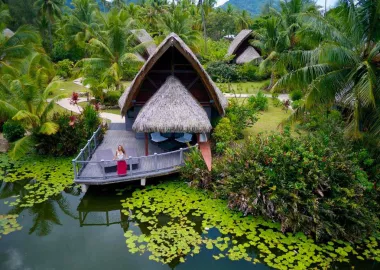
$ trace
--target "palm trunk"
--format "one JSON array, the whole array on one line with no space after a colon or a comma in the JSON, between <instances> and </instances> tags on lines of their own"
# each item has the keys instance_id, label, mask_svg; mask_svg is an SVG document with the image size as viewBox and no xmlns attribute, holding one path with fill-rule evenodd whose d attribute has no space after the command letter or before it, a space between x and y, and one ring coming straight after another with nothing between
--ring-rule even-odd
<instances>
[{"instance_id":1,"label":"palm trunk","mask_svg":"<svg viewBox=\"0 0 380 270\"><path fill-rule=\"evenodd\" d=\"M206 22L205 16L204 7L202 7L202 13L203 29L204 31L202 32L204 32L205 52L207 55L207 37Z\"/></svg>"},{"instance_id":2,"label":"palm trunk","mask_svg":"<svg viewBox=\"0 0 380 270\"><path fill-rule=\"evenodd\" d=\"M273 71L271 72L270 83L267 89L268 90L272 89L273 86L275 81L275 75Z\"/></svg>"},{"instance_id":3,"label":"palm trunk","mask_svg":"<svg viewBox=\"0 0 380 270\"><path fill-rule=\"evenodd\" d=\"M53 47L52 32L51 22L49 22L48 25L48 30L49 40L50 48L50 52L52 52Z\"/></svg>"}]
</instances>

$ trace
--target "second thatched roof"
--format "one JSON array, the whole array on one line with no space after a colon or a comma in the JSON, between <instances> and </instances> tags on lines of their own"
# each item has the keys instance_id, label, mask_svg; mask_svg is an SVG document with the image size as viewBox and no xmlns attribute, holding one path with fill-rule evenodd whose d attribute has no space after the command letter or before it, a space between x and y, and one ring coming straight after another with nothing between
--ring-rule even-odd
<instances>
[{"instance_id":1,"label":"second thatched roof","mask_svg":"<svg viewBox=\"0 0 380 270\"><path fill-rule=\"evenodd\" d=\"M210 121L205 110L179 80L174 76L169 76L160 88L148 101L140 111L132 127L133 130L137 132L144 132L148 133L153 132L161 132L164 133L171 132L202 133L210 132L212 128Z\"/></svg>"},{"instance_id":2,"label":"second thatched roof","mask_svg":"<svg viewBox=\"0 0 380 270\"><path fill-rule=\"evenodd\" d=\"M240 32L234 39L231 43L228 50L227 56L230 56L236 54L239 48L245 41L251 37L253 31L248 29L245 29ZM240 55L237 55L236 62L237 64L241 64L248 63L254 60L260 61L262 60L261 56L257 50L252 46L248 46Z\"/></svg>"},{"instance_id":3,"label":"second thatched roof","mask_svg":"<svg viewBox=\"0 0 380 270\"><path fill-rule=\"evenodd\" d=\"M149 34L145 29L134 29L136 30L131 30L131 31L138 41L139 43L144 44L147 52L150 57L153 54L157 47L152 38Z\"/></svg>"},{"instance_id":4,"label":"second thatched roof","mask_svg":"<svg viewBox=\"0 0 380 270\"><path fill-rule=\"evenodd\" d=\"M246 48L244 52L239 55L236 59L236 63L239 64L243 64L248 63L254 61L254 60L259 61L262 59L259 53L251 46L250 46Z\"/></svg>"}]
</instances>

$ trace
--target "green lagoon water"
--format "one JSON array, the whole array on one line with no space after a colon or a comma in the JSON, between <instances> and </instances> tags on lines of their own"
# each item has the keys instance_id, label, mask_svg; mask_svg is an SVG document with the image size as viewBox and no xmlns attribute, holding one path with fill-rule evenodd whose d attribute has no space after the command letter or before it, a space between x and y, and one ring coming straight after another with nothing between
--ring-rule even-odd
<instances>
[{"instance_id":1,"label":"green lagoon water","mask_svg":"<svg viewBox=\"0 0 380 270\"><path fill-rule=\"evenodd\" d=\"M91 187L86 194L80 193L78 188L70 184L70 169L61 169L67 167L69 160L55 161L54 166L45 166L43 161L28 162L20 166L9 164L0 155L0 171L3 175L0 179L0 269L12 270L89 269L265 269L319 269L324 268L336 269L380 269L380 264L376 261L380 253L378 240L374 238L368 240L360 246L348 244L338 240L320 246L302 234L281 234L278 224L251 217L244 217L238 213L228 210L224 201L214 199L207 193L189 188L174 178L162 178L148 181L148 187L142 188L135 184L127 184Z\"/></svg>"}]
</instances>

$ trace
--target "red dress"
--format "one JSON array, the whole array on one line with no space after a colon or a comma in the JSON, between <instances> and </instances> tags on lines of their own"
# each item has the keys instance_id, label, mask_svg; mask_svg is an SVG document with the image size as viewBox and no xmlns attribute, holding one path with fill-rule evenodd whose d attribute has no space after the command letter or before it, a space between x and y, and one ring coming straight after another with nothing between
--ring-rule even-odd
<instances>
[{"instance_id":1,"label":"red dress","mask_svg":"<svg viewBox=\"0 0 380 270\"><path fill-rule=\"evenodd\" d=\"M118 160L117 163L117 173L119 176L123 176L127 174L127 164L125 160ZM123 159L124 157L124 155L119 155L119 154L116 156L120 159Z\"/></svg>"}]
</instances>

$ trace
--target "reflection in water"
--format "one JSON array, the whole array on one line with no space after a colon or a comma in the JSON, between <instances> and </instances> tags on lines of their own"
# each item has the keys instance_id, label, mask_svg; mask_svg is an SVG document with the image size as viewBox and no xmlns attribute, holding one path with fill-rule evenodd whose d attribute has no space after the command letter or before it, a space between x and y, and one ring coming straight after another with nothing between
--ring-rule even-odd
<instances>
[{"instance_id":1,"label":"reflection in water","mask_svg":"<svg viewBox=\"0 0 380 270\"><path fill-rule=\"evenodd\" d=\"M118 224L120 224L123 230L128 231L130 219L125 215L121 211L122 208L119 196L115 196L115 189L106 187L93 187L82 197L77 209L79 217L79 221L80 227L89 226L108 226Z\"/></svg>"},{"instance_id":2,"label":"reflection in water","mask_svg":"<svg viewBox=\"0 0 380 270\"><path fill-rule=\"evenodd\" d=\"M32 226L29 230L29 235L34 233L38 236L46 236L50 234L54 225L62 225L57 210L60 209L65 214L75 219L79 218L71 211L69 203L63 193L51 197L47 200L41 203L36 203L31 207L27 208L19 206L23 203L12 206L8 212L8 214L19 215L25 211L32 217L33 222ZM0 186L0 199L8 199L17 196L18 200L23 201L28 195L28 191L23 187L26 185L35 183L35 181L29 179L12 182L2 182ZM65 189L64 193L76 196L80 196L80 189L73 187Z\"/></svg>"}]
</instances>

